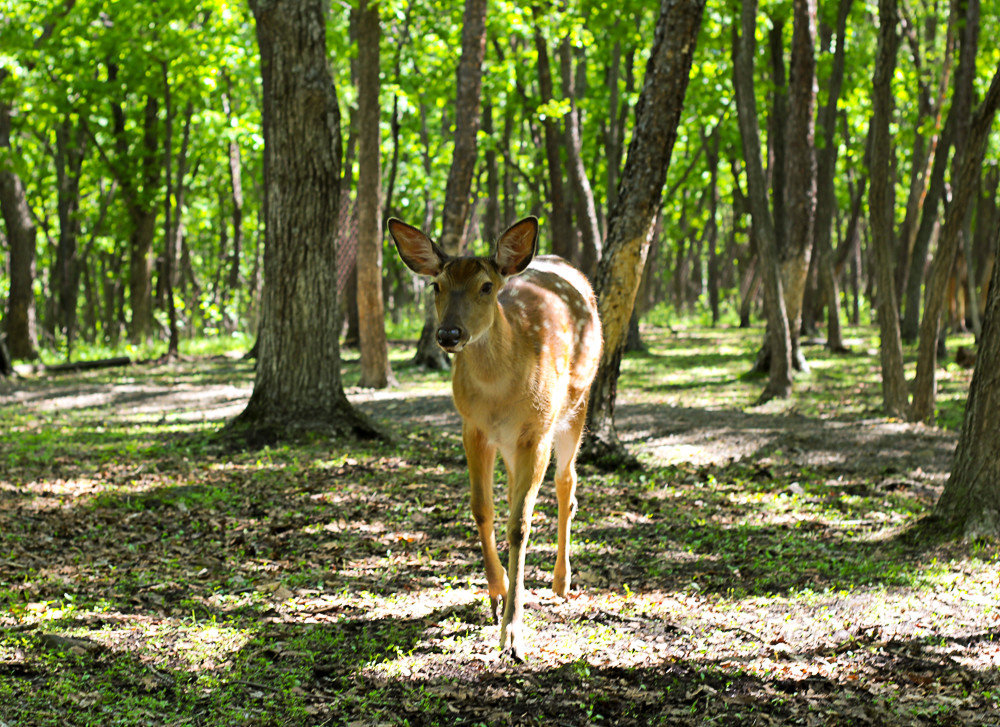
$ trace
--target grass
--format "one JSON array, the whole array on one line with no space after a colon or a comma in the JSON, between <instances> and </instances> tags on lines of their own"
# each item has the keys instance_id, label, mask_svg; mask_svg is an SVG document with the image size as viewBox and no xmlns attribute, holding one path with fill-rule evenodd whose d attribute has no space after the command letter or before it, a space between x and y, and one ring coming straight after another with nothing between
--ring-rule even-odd
<instances>
[{"instance_id":1,"label":"grass","mask_svg":"<svg viewBox=\"0 0 1000 727\"><path fill-rule=\"evenodd\" d=\"M620 431L645 464L637 473L583 470L573 548L574 589L565 601L549 595L557 515L551 484L542 487L527 562L529 663L518 666L498 659L497 630L487 619L479 548L467 504L467 483L456 420L449 407L447 375L412 370L406 344L391 349L400 389L378 396L349 387L357 378L356 354L345 352L344 380L354 401L395 433L392 444L353 443L313 437L255 451L227 452L211 436L244 403L252 385L252 368L217 343L192 345L184 362L21 379L3 393L0 489L0 725L641 724L985 724L1000 708L1000 553L995 543L948 543L926 537L919 528L946 476L970 373L949 364L941 370L939 429L907 425L880 416L875 334L866 327L847 331L853 353L840 357L809 347L810 373L798 375L794 400L753 406L763 381L745 375L761 332L676 324L646 331L649 353L625 358L618 411Z\"/></svg>"}]
</instances>

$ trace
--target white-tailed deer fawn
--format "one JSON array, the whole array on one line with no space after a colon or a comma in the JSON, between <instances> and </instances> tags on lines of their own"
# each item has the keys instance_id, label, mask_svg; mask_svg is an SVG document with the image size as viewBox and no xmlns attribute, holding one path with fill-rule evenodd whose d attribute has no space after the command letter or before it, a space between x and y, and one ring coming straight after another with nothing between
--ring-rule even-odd
<instances>
[{"instance_id":1,"label":"white-tailed deer fawn","mask_svg":"<svg viewBox=\"0 0 1000 727\"><path fill-rule=\"evenodd\" d=\"M576 507L575 461L586 417L589 390L601 357L602 335L594 294L585 276L561 258L550 256L535 257L538 235L538 220L531 216L505 230L490 257L452 257L442 252L422 231L393 218L387 227L405 264L416 273L432 277L438 323L437 341L444 350L455 354L452 380L454 403L463 420L463 439L471 481L471 507L480 537L494 622L498 622L501 599L503 607L500 648L518 661L524 658L523 612L525 555L534 503L554 448L556 459L555 479L558 503L558 547L552 590L564 597L570 588L569 542L571 521ZM507 536L510 546L507 572L500 566L494 531L493 470L498 449L507 467L509 514Z\"/></svg>"}]
</instances>

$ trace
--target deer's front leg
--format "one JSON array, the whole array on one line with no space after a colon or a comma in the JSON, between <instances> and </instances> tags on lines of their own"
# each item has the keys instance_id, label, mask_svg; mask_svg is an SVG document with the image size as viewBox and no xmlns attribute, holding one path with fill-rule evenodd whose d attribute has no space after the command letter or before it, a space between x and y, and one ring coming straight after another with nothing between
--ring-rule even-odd
<instances>
[{"instance_id":1,"label":"deer's front leg","mask_svg":"<svg viewBox=\"0 0 1000 727\"><path fill-rule=\"evenodd\" d=\"M494 523L495 513L493 495L493 476L496 452L496 448L489 444L483 432L468 424L463 424L463 442L466 453L470 476L471 494L471 509L479 534L486 572L490 602L490 613L494 623L499 623L501 612L501 600L507 592L508 586L507 575L500 563L496 547Z\"/></svg>"},{"instance_id":2,"label":"deer's front leg","mask_svg":"<svg viewBox=\"0 0 1000 727\"><path fill-rule=\"evenodd\" d=\"M509 546L509 560L508 564L509 582L500 639L500 650L519 662L524 660L525 650L523 631L524 585L525 556L530 533L532 512L540 485L545 473L551 451L551 444L546 442L536 446L518 447L514 457L514 465L510 469L513 475L511 483L510 510L507 531Z\"/></svg>"}]
</instances>

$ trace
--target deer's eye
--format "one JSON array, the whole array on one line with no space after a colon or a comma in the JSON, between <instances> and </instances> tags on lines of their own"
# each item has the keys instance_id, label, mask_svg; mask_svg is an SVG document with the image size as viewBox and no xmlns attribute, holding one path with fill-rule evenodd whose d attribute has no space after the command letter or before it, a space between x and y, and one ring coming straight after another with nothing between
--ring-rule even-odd
<instances>
[{"instance_id":1,"label":"deer's eye","mask_svg":"<svg viewBox=\"0 0 1000 727\"><path fill-rule=\"evenodd\" d=\"M432 281L431 286L435 294L439 293L440 292L440 288L438 283L437 282L433 282Z\"/></svg>"},{"instance_id":2,"label":"deer's eye","mask_svg":"<svg viewBox=\"0 0 1000 727\"><path fill-rule=\"evenodd\" d=\"M487 282L482 285L481 290L481 294L486 295L490 294L493 289L493 282Z\"/></svg>"}]
</instances>

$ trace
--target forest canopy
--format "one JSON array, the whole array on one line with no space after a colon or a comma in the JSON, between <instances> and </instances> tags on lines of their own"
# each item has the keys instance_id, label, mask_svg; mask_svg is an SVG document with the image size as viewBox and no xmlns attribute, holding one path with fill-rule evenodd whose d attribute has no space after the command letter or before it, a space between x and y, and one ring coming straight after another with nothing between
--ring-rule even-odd
<instances>
[{"instance_id":1,"label":"forest canopy","mask_svg":"<svg viewBox=\"0 0 1000 727\"><path fill-rule=\"evenodd\" d=\"M0 285L13 357L31 357L39 347L68 358L73 340L116 346L167 340L171 307L182 337L241 332L255 336L262 279L262 151L260 70L251 14L243 3L7 2L0 18L0 155L6 175L21 181L21 222L13 188L4 184L4 256ZM479 142L467 243L494 239L507 223L528 213L542 219L542 246L580 262L586 256L587 193L602 236L616 196L657 12L649 3L572 1L550 9L500 1L489 3ZM637 306L641 314L656 306L745 325L761 311L762 291L733 86L737 3L710 3L705 11L661 209ZM971 25L983 39L995 38L999 15L990 3L918 3L898 6L899 55L892 77L891 155L895 275L904 339L915 339L924 270L955 186L950 161L958 155L963 132L946 124L953 104L981 100L1000 56L997 46L967 36ZM410 219L436 234L452 155L456 66L462 25L461 5L418 1L380 3L382 217ZM873 4L844 1L819 3L815 20L815 147L820 158L830 150L831 205L817 208L816 234L830 236L830 258L845 317L857 322L873 305L873 251L868 228L866 152L879 18ZM782 215L785 116L796 69L792 63L793 2L766 2L758 9L753 80L761 131L760 150L775 216ZM329 63L344 117L339 282L349 287L357 234L352 223L357 191L357 76L356 7L333 2L328 15ZM995 131L990 138L959 261L949 287L948 318L953 327L977 327L995 247L998 141ZM383 285L391 327L419 320L419 285L392 255L386 255ZM823 322L823 294L804 296L803 331ZM10 328L30 302L34 328L24 342ZM585 171L586 189L575 182L570 167L578 157ZM822 294L816 254L807 285ZM565 133L571 114L578 123L578 138Z\"/></svg>"}]
</instances>

